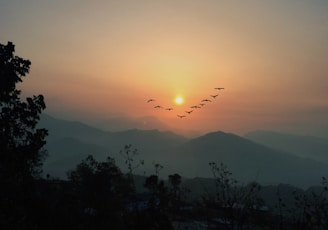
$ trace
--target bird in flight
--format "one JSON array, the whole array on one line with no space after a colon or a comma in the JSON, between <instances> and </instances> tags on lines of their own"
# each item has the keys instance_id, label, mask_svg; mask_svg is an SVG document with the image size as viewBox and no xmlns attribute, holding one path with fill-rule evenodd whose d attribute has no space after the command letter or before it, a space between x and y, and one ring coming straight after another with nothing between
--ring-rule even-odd
<instances>
[{"instance_id":1,"label":"bird in flight","mask_svg":"<svg viewBox=\"0 0 328 230\"><path fill-rule=\"evenodd\" d=\"M174 109L172 108L166 108L166 110L170 111Z\"/></svg>"},{"instance_id":2,"label":"bird in flight","mask_svg":"<svg viewBox=\"0 0 328 230\"><path fill-rule=\"evenodd\" d=\"M180 118L183 118L187 116L184 115L176 115Z\"/></svg>"},{"instance_id":3,"label":"bird in flight","mask_svg":"<svg viewBox=\"0 0 328 230\"><path fill-rule=\"evenodd\" d=\"M190 114L194 111L192 110L188 111L184 111L189 114Z\"/></svg>"},{"instance_id":4,"label":"bird in flight","mask_svg":"<svg viewBox=\"0 0 328 230\"><path fill-rule=\"evenodd\" d=\"M155 108L160 109L158 108L162 108L162 106L158 105L153 108Z\"/></svg>"},{"instance_id":5,"label":"bird in flight","mask_svg":"<svg viewBox=\"0 0 328 230\"><path fill-rule=\"evenodd\" d=\"M218 87L213 89L219 90L223 90L225 88Z\"/></svg>"},{"instance_id":6,"label":"bird in flight","mask_svg":"<svg viewBox=\"0 0 328 230\"><path fill-rule=\"evenodd\" d=\"M218 94L214 95L210 95L211 97L215 99L218 95Z\"/></svg>"},{"instance_id":7,"label":"bird in flight","mask_svg":"<svg viewBox=\"0 0 328 230\"><path fill-rule=\"evenodd\" d=\"M196 105L194 106L189 107L192 108L202 108Z\"/></svg>"},{"instance_id":8,"label":"bird in flight","mask_svg":"<svg viewBox=\"0 0 328 230\"><path fill-rule=\"evenodd\" d=\"M203 103L198 104L201 106L202 106L206 105Z\"/></svg>"},{"instance_id":9,"label":"bird in flight","mask_svg":"<svg viewBox=\"0 0 328 230\"><path fill-rule=\"evenodd\" d=\"M147 102L147 103L155 101L155 99L149 99Z\"/></svg>"},{"instance_id":10,"label":"bird in flight","mask_svg":"<svg viewBox=\"0 0 328 230\"><path fill-rule=\"evenodd\" d=\"M212 101L208 99L204 99L204 100L201 101L203 102L210 102Z\"/></svg>"}]
</instances>

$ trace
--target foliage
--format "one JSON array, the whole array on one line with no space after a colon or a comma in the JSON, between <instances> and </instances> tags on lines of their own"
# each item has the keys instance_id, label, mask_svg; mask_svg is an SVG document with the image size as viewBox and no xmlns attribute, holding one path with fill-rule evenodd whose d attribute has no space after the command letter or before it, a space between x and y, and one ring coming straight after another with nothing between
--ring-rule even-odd
<instances>
[{"instance_id":1,"label":"foliage","mask_svg":"<svg viewBox=\"0 0 328 230\"><path fill-rule=\"evenodd\" d=\"M216 188L215 197L204 198L203 206L198 206L194 203L183 202L181 198L183 194L181 187L182 180L179 174L170 174L166 182L154 174L144 178L144 186L148 192L142 193L134 190L130 180L117 168L113 159L109 158L104 162L97 162L91 155L78 165L75 169L68 174L72 188L56 205L58 211L52 213L61 220L54 222L55 229L63 228L80 229L88 229L92 228L103 229L109 228L122 229L172 229L173 224L183 229L198 223L210 229L326 229L325 224L327 212L327 181L323 182L324 187L317 193L312 193L311 203L308 196L299 196L297 210L293 210L296 218L285 215L286 211L282 210L284 221L267 209L261 209L265 205L259 197L260 185L254 182L246 185L241 185L233 178L231 173L223 163L219 165L211 162ZM285 209L284 200L279 198L281 209ZM308 214L304 216L303 209ZM317 222L320 218L321 223ZM304 219L298 217L307 217Z\"/></svg>"},{"instance_id":2,"label":"foliage","mask_svg":"<svg viewBox=\"0 0 328 230\"><path fill-rule=\"evenodd\" d=\"M72 183L79 205L79 209L84 211L80 221L87 219L93 223L93 226L97 226L97 229L103 229L110 224L112 226L117 226L122 223L121 216L125 208L124 201L131 191L131 188L124 177L120 170L115 164L115 162L112 158L108 157L106 162L98 162L90 155L78 165L75 170L69 172L68 177Z\"/></svg>"},{"instance_id":3,"label":"foliage","mask_svg":"<svg viewBox=\"0 0 328 230\"><path fill-rule=\"evenodd\" d=\"M155 175L157 175L158 177L160 170L164 169L163 168L163 164L162 166L160 163L153 162L153 165L155 169Z\"/></svg>"},{"instance_id":4,"label":"foliage","mask_svg":"<svg viewBox=\"0 0 328 230\"><path fill-rule=\"evenodd\" d=\"M14 55L14 45L10 42L6 45L0 44L0 132L0 144L1 160L0 165L1 171L10 175L23 176L32 175L37 176L40 171L38 170L41 166L44 152L40 151L45 143L45 138L47 134L47 130L43 129L35 129L39 120L41 112L45 109L44 99L42 95L34 96L32 98L28 97L25 102L21 102L20 95L21 91L16 89L16 84L22 81L22 78L28 73L31 62Z\"/></svg>"},{"instance_id":5,"label":"foliage","mask_svg":"<svg viewBox=\"0 0 328 230\"><path fill-rule=\"evenodd\" d=\"M40 118L40 114L45 108L44 97L40 95L26 98L26 101L22 101L20 97L21 91L17 89L17 83L22 82L22 78L28 74L31 62L14 55L15 47L10 41L6 45L0 44L0 180L2 184L0 194L1 199L0 204L1 208L0 213L1 222L2 227L15 228L22 225L33 225L31 220L28 219L31 214L33 207L30 202L34 196L34 179L40 176L42 161L45 156L45 152L42 148L46 142L47 130L43 129L37 129L36 126Z\"/></svg>"},{"instance_id":6,"label":"foliage","mask_svg":"<svg viewBox=\"0 0 328 230\"><path fill-rule=\"evenodd\" d=\"M181 201L182 191L180 188L181 182L181 177L179 174L175 173L168 176L168 180L171 186L170 193L169 192L170 198L170 203L172 211L176 213L178 212Z\"/></svg>"},{"instance_id":7,"label":"foliage","mask_svg":"<svg viewBox=\"0 0 328 230\"><path fill-rule=\"evenodd\" d=\"M295 229L328 229L328 181L324 176L322 179L322 187L317 188L307 192L308 193L300 193L295 191L293 192L294 200L294 206L290 207L285 207L285 211L289 214L284 216L286 222L290 222Z\"/></svg>"},{"instance_id":8,"label":"foliage","mask_svg":"<svg viewBox=\"0 0 328 230\"><path fill-rule=\"evenodd\" d=\"M140 154L139 153L137 149L133 149L131 144L128 144L124 146L124 150L122 150L120 151L120 155L123 157L125 165L127 166L128 172L127 174L129 182L131 183L133 189L135 190L136 188L135 182L133 177L133 173L135 169L139 168L140 166L144 165L144 161L143 160L139 160L138 162L135 161L135 157Z\"/></svg>"},{"instance_id":9,"label":"foliage","mask_svg":"<svg viewBox=\"0 0 328 230\"><path fill-rule=\"evenodd\" d=\"M260 209L263 204L261 200L258 196L258 192L260 191L261 187L258 183L254 182L251 183L246 186L239 185L237 180L232 177L232 173L227 169L227 166L222 163L218 164L214 162L209 163L211 168L215 182L216 191L216 195L214 199L206 200L205 198L205 204L209 205L208 204L218 210L219 215L221 216L224 223L227 229L235 229L236 227L239 229L244 229L244 226L252 224L252 217L257 210Z\"/></svg>"}]
</instances>

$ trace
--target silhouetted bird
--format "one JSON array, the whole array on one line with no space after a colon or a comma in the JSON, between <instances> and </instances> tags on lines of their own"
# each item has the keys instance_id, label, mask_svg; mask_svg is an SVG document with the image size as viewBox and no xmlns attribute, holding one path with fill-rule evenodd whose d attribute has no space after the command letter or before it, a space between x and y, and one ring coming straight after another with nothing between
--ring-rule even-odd
<instances>
[{"instance_id":1,"label":"silhouetted bird","mask_svg":"<svg viewBox=\"0 0 328 230\"><path fill-rule=\"evenodd\" d=\"M214 88L214 89L219 90L223 90L225 88L216 87L218 88Z\"/></svg>"},{"instance_id":2,"label":"silhouetted bird","mask_svg":"<svg viewBox=\"0 0 328 230\"><path fill-rule=\"evenodd\" d=\"M203 103L198 104L201 106L202 106L206 105Z\"/></svg>"},{"instance_id":3,"label":"silhouetted bird","mask_svg":"<svg viewBox=\"0 0 328 230\"><path fill-rule=\"evenodd\" d=\"M201 108L201 107L194 105L196 106L192 106L189 108Z\"/></svg>"},{"instance_id":4,"label":"silhouetted bird","mask_svg":"<svg viewBox=\"0 0 328 230\"><path fill-rule=\"evenodd\" d=\"M210 95L211 97L215 99L218 95L218 94L214 95Z\"/></svg>"},{"instance_id":5,"label":"silhouetted bird","mask_svg":"<svg viewBox=\"0 0 328 230\"><path fill-rule=\"evenodd\" d=\"M176 115L180 118L183 118L187 116L184 115Z\"/></svg>"},{"instance_id":6,"label":"silhouetted bird","mask_svg":"<svg viewBox=\"0 0 328 230\"><path fill-rule=\"evenodd\" d=\"M190 114L194 111L192 110L188 111L184 111L189 114Z\"/></svg>"},{"instance_id":7,"label":"silhouetted bird","mask_svg":"<svg viewBox=\"0 0 328 230\"><path fill-rule=\"evenodd\" d=\"M174 109L172 108L166 108L166 110L170 111Z\"/></svg>"},{"instance_id":8,"label":"silhouetted bird","mask_svg":"<svg viewBox=\"0 0 328 230\"><path fill-rule=\"evenodd\" d=\"M203 102L210 102L212 101L208 99L204 99L204 100L201 101Z\"/></svg>"},{"instance_id":9,"label":"silhouetted bird","mask_svg":"<svg viewBox=\"0 0 328 230\"><path fill-rule=\"evenodd\" d=\"M149 99L147 102L147 103L155 101L155 99Z\"/></svg>"},{"instance_id":10,"label":"silhouetted bird","mask_svg":"<svg viewBox=\"0 0 328 230\"><path fill-rule=\"evenodd\" d=\"M162 106L158 105L153 108L162 108Z\"/></svg>"}]
</instances>

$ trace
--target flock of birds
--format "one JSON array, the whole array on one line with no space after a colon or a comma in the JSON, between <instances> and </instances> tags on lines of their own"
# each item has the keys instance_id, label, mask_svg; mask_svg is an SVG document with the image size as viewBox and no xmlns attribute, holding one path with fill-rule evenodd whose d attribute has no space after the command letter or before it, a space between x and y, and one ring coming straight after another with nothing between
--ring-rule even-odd
<instances>
[{"instance_id":1,"label":"flock of birds","mask_svg":"<svg viewBox=\"0 0 328 230\"><path fill-rule=\"evenodd\" d=\"M187 115L189 115L194 112L194 110L203 108L207 103L210 103L220 95L218 94L212 94L208 96L212 97L210 99L206 98L202 100L197 104L192 106L190 106L190 110L186 110L184 114L177 114L177 117L181 119L187 117ZM161 105L156 105L152 107L155 109L160 109L170 111L175 110L171 107L165 107ZM156 102L156 100L152 98L151 98L147 100L147 103L152 103ZM225 89L221 87L216 87L215 90L219 91Z\"/></svg>"}]
</instances>

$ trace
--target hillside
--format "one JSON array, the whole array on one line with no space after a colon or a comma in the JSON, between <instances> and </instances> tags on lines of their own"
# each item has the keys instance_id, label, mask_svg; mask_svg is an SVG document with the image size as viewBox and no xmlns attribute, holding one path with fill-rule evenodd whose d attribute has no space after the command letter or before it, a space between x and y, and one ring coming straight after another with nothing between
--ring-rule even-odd
<instances>
[{"instance_id":1,"label":"hillside","mask_svg":"<svg viewBox=\"0 0 328 230\"><path fill-rule=\"evenodd\" d=\"M209 162L223 162L238 180L242 182L257 181L264 184L275 184L284 183L302 187L306 187L319 184L322 176L328 175L328 169L327 164L311 159L306 159L287 152L265 146L236 135L222 132L215 132L191 139L187 139L172 132L163 132L156 130L139 130L135 129L118 132L108 132L84 124L80 122L64 121L45 115L39 125L49 129L49 136L45 147L49 153L44 165L44 171L54 176L65 177L67 171L74 168L77 164L89 154L93 154L99 161L109 156L114 158L118 166L124 171L126 167L124 159L120 153L126 144L132 144L132 149L137 149L138 155L134 156L134 165L141 160L145 160L145 164L134 171L139 174L151 174L155 172L154 164L159 163L165 167L159 174L165 178L168 174L177 173L183 176L191 178L198 177L213 178Z\"/></svg>"},{"instance_id":2,"label":"hillside","mask_svg":"<svg viewBox=\"0 0 328 230\"><path fill-rule=\"evenodd\" d=\"M268 131L253 131L244 135L244 137L257 143L265 145L275 149L288 152L301 157L308 158L324 162L328 164L328 139L312 136L297 135L293 134L276 132Z\"/></svg>"},{"instance_id":3,"label":"hillside","mask_svg":"<svg viewBox=\"0 0 328 230\"><path fill-rule=\"evenodd\" d=\"M271 148L256 143L236 135L222 132L214 132L191 140L179 147L177 154L177 158L176 162L180 162L180 174L192 177L196 176L201 177L212 177L208 163L213 161L218 163L222 162L226 164L235 177L241 181L257 181L264 184L272 184L285 183L303 187L318 184L323 176L328 174L328 169L327 164L308 159L301 158L289 153L275 150Z\"/></svg>"},{"instance_id":4,"label":"hillside","mask_svg":"<svg viewBox=\"0 0 328 230\"><path fill-rule=\"evenodd\" d=\"M122 168L126 168L124 164L124 160L119 152L124 149L125 145L132 145L132 149L138 149L138 156L135 157L135 160L144 160L146 164L142 170L153 170L152 162L161 162L163 165L168 163L169 156L175 148L185 142L187 139L171 132L163 132L156 130L139 130L135 129L118 132L114 132L104 131L87 125L80 122L72 121L68 121L57 119L48 115L43 115L39 126L49 130L49 135L47 138L47 143L45 147L48 151L48 157L45 162L44 167L45 173L50 173L55 176L65 177L67 170L72 169L76 166L77 162L79 162L89 154L93 154L97 159L101 160L109 156L115 159L118 165Z\"/></svg>"}]
</instances>

